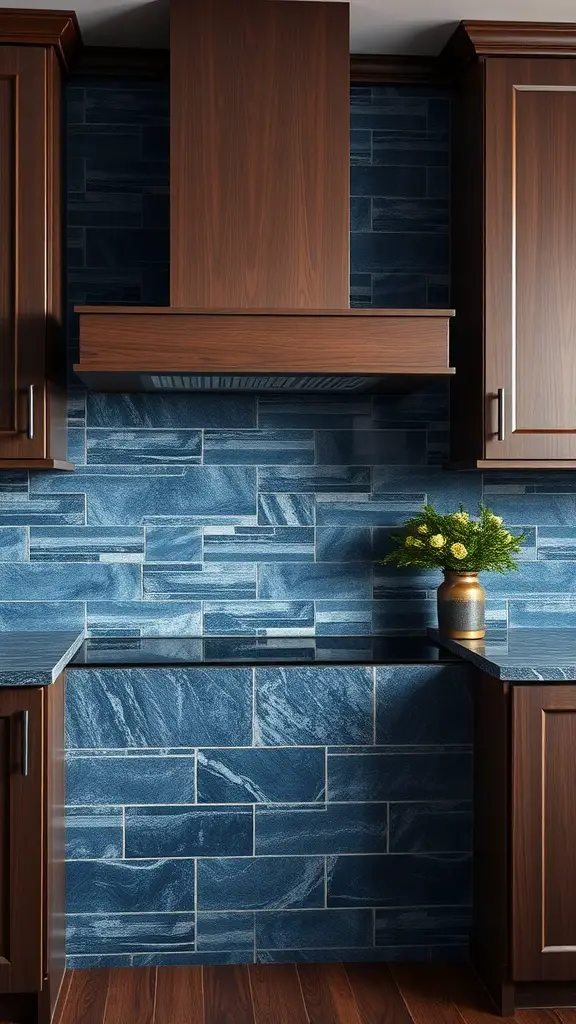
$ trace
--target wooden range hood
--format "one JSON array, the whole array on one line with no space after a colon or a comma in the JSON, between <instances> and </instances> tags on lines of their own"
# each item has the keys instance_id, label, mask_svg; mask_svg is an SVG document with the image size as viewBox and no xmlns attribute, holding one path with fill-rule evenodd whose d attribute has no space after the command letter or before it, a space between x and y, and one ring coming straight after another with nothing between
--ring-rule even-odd
<instances>
[{"instance_id":1,"label":"wooden range hood","mask_svg":"<svg viewBox=\"0 0 576 1024\"><path fill-rule=\"evenodd\" d=\"M448 310L350 310L349 303L349 4L292 0L171 0L171 234L170 307L80 307L80 363L74 368L87 385L103 390L245 390L365 390L374 387L384 375L448 374Z\"/></svg>"}]
</instances>

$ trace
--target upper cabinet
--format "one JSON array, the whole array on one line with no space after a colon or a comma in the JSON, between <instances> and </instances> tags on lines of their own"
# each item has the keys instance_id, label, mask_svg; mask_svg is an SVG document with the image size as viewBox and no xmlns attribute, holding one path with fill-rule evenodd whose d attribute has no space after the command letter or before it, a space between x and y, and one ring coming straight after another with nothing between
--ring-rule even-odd
<instances>
[{"instance_id":1,"label":"upper cabinet","mask_svg":"<svg viewBox=\"0 0 576 1024\"><path fill-rule=\"evenodd\" d=\"M61 85L67 57L78 39L76 20L70 13L2 10L0 14L0 261L0 468L73 468L66 460L65 340L62 330L62 172Z\"/></svg>"},{"instance_id":2,"label":"upper cabinet","mask_svg":"<svg viewBox=\"0 0 576 1024\"><path fill-rule=\"evenodd\" d=\"M451 363L456 367L452 396L452 463L463 468L576 468L576 93L576 26L470 22L461 24L443 54L456 70L453 130L452 297L457 313L451 330Z\"/></svg>"}]
</instances>

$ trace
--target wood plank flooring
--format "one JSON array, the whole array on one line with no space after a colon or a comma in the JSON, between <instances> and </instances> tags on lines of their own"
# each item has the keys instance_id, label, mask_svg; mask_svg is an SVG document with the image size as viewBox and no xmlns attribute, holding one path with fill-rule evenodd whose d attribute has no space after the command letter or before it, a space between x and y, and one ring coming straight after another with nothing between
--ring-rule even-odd
<instances>
[{"instance_id":1,"label":"wood plank flooring","mask_svg":"<svg viewBox=\"0 0 576 1024\"><path fill-rule=\"evenodd\" d=\"M323 964L138 968L72 971L66 980L69 986L58 1024L496 1024L500 1020L505 1024L576 1024L576 1010L521 1010L512 1018L497 1018L477 977L466 965L431 964L399 965Z\"/></svg>"}]
</instances>

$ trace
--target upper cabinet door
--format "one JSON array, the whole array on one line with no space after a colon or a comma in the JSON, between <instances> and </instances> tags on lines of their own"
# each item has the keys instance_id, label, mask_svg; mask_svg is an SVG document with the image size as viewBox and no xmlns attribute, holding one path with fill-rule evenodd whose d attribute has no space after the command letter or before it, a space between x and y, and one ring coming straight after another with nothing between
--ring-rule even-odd
<instances>
[{"instance_id":1,"label":"upper cabinet door","mask_svg":"<svg viewBox=\"0 0 576 1024\"><path fill-rule=\"evenodd\" d=\"M492 460L576 460L576 59L530 59L514 58L487 58L485 68L485 211L485 458Z\"/></svg>"}]
</instances>

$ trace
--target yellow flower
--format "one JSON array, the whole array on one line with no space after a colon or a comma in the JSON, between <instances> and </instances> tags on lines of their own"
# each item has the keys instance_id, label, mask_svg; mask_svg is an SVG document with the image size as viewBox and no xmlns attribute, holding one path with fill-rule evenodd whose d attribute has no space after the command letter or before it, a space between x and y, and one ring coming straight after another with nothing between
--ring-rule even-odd
<instances>
[{"instance_id":1,"label":"yellow flower","mask_svg":"<svg viewBox=\"0 0 576 1024\"><path fill-rule=\"evenodd\" d=\"M445 546L446 542L445 537L441 534L435 534L430 539L430 545L435 548L439 549Z\"/></svg>"},{"instance_id":2,"label":"yellow flower","mask_svg":"<svg viewBox=\"0 0 576 1024\"><path fill-rule=\"evenodd\" d=\"M498 516L494 514L490 514L490 519L494 522L499 525L502 525L503 521L503 518Z\"/></svg>"},{"instance_id":3,"label":"yellow flower","mask_svg":"<svg viewBox=\"0 0 576 1024\"><path fill-rule=\"evenodd\" d=\"M512 540L512 536L510 532L508 531L504 531L502 537L503 535L503 538L506 543L510 543Z\"/></svg>"},{"instance_id":4,"label":"yellow flower","mask_svg":"<svg viewBox=\"0 0 576 1024\"><path fill-rule=\"evenodd\" d=\"M420 524L417 529L420 534L426 534L429 532L428 527L424 524Z\"/></svg>"},{"instance_id":5,"label":"yellow flower","mask_svg":"<svg viewBox=\"0 0 576 1024\"><path fill-rule=\"evenodd\" d=\"M418 548L422 548L424 547L424 543L421 539L414 538L413 542L413 546Z\"/></svg>"},{"instance_id":6,"label":"yellow flower","mask_svg":"<svg viewBox=\"0 0 576 1024\"><path fill-rule=\"evenodd\" d=\"M467 524L470 518L468 512L457 512L452 514L452 518L458 522L463 524Z\"/></svg>"},{"instance_id":7,"label":"yellow flower","mask_svg":"<svg viewBox=\"0 0 576 1024\"><path fill-rule=\"evenodd\" d=\"M450 548L450 550L454 557L460 560L465 558L468 553L467 548L463 544L459 543L453 543Z\"/></svg>"},{"instance_id":8,"label":"yellow flower","mask_svg":"<svg viewBox=\"0 0 576 1024\"><path fill-rule=\"evenodd\" d=\"M408 535L405 540L405 545L408 546L413 546L415 542L416 538L413 538L415 537Z\"/></svg>"}]
</instances>

